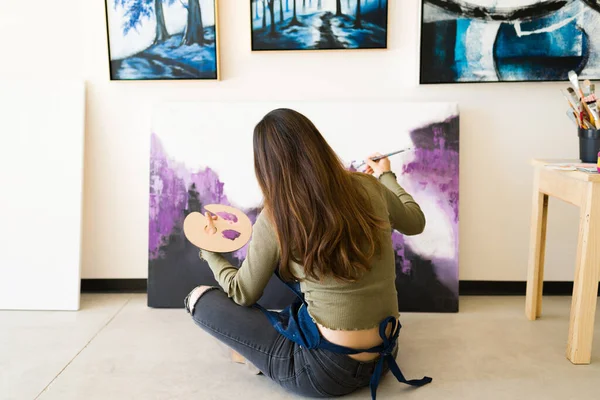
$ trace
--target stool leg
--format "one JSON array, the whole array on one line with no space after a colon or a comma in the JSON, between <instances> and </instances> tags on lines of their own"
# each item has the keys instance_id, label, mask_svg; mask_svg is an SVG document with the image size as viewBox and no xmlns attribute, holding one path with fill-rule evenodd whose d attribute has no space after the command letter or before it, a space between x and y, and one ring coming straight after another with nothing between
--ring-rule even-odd
<instances>
[{"instance_id":1,"label":"stool leg","mask_svg":"<svg viewBox=\"0 0 600 400\"><path fill-rule=\"evenodd\" d=\"M535 181L532 208L530 239L530 250L527 280L526 303L526 315L529 320L534 320L541 315L544 267L546 232L548 209L548 196L539 191L539 171Z\"/></svg>"},{"instance_id":2,"label":"stool leg","mask_svg":"<svg viewBox=\"0 0 600 400\"><path fill-rule=\"evenodd\" d=\"M573 364L590 364L591 356L596 306L600 273L600 185L589 183L581 209L578 250L572 302L570 316L569 336L567 350L567 357Z\"/></svg>"}]
</instances>

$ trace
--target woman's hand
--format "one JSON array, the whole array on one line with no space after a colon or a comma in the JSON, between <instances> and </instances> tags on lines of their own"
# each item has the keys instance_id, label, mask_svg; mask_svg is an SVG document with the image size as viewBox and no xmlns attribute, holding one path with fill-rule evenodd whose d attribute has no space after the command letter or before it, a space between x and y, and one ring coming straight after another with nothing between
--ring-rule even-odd
<instances>
[{"instance_id":1,"label":"woman's hand","mask_svg":"<svg viewBox=\"0 0 600 400\"><path fill-rule=\"evenodd\" d=\"M372 158L374 158L383 155L379 153L373 153L364 161L368 164L364 172L368 174L374 174L377 176L379 176L385 172L391 171L391 168L389 158L384 158L377 161L373 161Z\"/></svg>"}]
</instances>

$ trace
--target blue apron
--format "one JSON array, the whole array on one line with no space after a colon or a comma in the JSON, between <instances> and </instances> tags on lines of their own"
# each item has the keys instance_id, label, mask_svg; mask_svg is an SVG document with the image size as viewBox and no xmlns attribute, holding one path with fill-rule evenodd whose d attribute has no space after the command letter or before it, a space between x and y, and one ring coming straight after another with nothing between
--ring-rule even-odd
<instances>
[{"instance_id":1,"label":"blue apron","mask_svg":"<svg viewBox=\"0 0 600 400\"><path fill-rule=\"evenodd\" d=\"M367 349L354 349L334 344L322 338L315 322L309 314L303 294L300 290L299 283L290 283L283 281L276 270L275 275L295 293L297 297L292 304L280 312L270 311L255 303L254 307L260 309L279 333L288 339L307 349L321 349L346 355L362 353L380 353L380 358L371 377L370 385L372 400L376 400L376 391L381 379L384 364L386 360L390 370L399 382L418 387L423 386L431 382L433 378L427 377L414 380L407 380L402 373L392 353L396 345L401 325L396 318L389 316L379 324L379 332L384 344ZM391 332L388 338L385 333L388 325L391 325Z\"/></svg>"}]
</instances>

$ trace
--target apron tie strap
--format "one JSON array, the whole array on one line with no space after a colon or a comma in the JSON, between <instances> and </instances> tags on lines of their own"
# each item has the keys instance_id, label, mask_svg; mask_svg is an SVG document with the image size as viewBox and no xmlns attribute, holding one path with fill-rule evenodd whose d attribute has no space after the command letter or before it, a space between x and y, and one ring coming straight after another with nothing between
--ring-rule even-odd
<instances>
[{"instance_id":1,"label":"apron tie strap","mask_svg":"<svg viewBox=\"0 0 600 400\"><path fill-rule=\"evenodd\" d=\"M381 352L381 357L377 363L370 382L370 387L372 400L376 400L376 392L382 376L384 362L387 362L390 370L399 382L407 384L416 387L420 387L432 382L432 378L428 377L424 377L421 379L417 379L407 380L401 371L393 355L393 352L397 342L401 325L395 318L389 317L380 324L380 336L383 341L383 349ZM393 326L389 337L384 334L389 324Z\"/></svg>"}]
</instances>

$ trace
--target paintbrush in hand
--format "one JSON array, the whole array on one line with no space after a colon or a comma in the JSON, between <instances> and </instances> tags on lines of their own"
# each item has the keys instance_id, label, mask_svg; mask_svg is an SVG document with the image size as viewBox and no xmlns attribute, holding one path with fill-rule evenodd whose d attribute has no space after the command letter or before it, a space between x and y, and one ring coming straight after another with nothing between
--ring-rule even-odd
<instances>
[{"instance_id":1,"label":"paintbrush in hand","mask_svg":"<svg viewBox=\"0 0 600 400\"><path fill-rule=\"evenodd\" d=\"M378 161L385 158L401 153L411 150L413 149L411 148L406 148L408 149L404 149L393 152L379 156L377 156L370 159L373 161ZM364 161L357 165L354 165L354 162L350 165L356 169L358 169L367 164L366 163L365 161Z\"/></svg>"}]
</instances>

